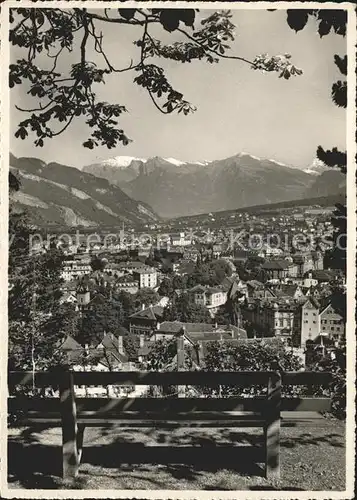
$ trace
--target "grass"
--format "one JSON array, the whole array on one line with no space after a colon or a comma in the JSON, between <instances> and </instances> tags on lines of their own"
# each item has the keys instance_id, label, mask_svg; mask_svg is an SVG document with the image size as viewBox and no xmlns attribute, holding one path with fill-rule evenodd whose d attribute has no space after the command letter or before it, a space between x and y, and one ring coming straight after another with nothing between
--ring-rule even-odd
<instances>
[{"instance_id":1,"label":"grass","mask_svg":"<svg viewBox=\"0 0 357 500\"><path fill-rule=\"evenodd\" d=\"M283 428L281 435L281 480L266 481L262 463L254 463L248 451L261 451L262 431L258 429L230 430L179 430L171 433L155 429L145 429L138 431L102 428L87 428L85 432L85 442L79 476L72 482L61 480L61 430L56 428L34 433L28 428L10 429L8 440L8 488L63 489L106 489L217 490L345 490L345 428L343 423L335 420L326 420L323 425L312 427ZM244 449L249 444L249 450Z\"/></svg>"}]
</instances>

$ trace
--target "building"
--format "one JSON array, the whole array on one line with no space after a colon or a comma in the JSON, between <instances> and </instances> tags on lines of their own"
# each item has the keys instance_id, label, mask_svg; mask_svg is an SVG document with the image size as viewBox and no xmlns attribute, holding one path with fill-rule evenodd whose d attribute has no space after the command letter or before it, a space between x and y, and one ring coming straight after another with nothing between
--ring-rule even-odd
<instances>
[{"instance_id":1,"label":"building","mask_svg":"<svg viewBox=\"0 0 357 500\"><path fill-rule=\"evenodd\" d=\"M342 317L333 306L330 302L324 307L320 311L319 317L320 323L320 335L327 337L332 340L340 340L345 334L345 325Z\"/></svg>"},{"instance_id":2,"label":"building","mask_svg":"<svg viewBox=\"0 0 357 500\"><path fill-rule=\"evenodd\" d=\"M259 336L264 337L271 337L275 336L283 339L286 341L291 341L294 330L294 317L297 305L292 301L277 300L273 301L269 300L256 300L252 303L247 304L242 310L243 319L247 319Z\"/></svg>"},{"instance_id":3,"label":"building","mask_svg":"<svg viewBox=\"0 0 357 500\"><path fill-rule=\"evenodd\" d=\"M79 308L83 307L88 305L90 301L90 293L89 288L86 284L82 283L80 283L77 289L76 294L76 300Z\"/></svg>"},{"instance_id":4,"label":"building","mask_svg":"<svg viewBox=\"0 0 357 500\"><path fill-rule=\"evenodd\" d=\"M71 281L71 280L80 278L86 275L91 273L92 269L90 265L73 260L74 261L65 261L62 271L61 276L63 280L67 281Z\"/></svg>"},{"instance_id":5,"label":"building","mask_svg":"<svg viewBox=\"0 0 357 500\"><path fill-rule=\"evenodd\" d=\"M145 364L148 356L152 348L156 342L163 339L168 340L174 339L182 335L184 340L184 344L186 351L190 356L190 349L186 349L190 347L195 351L191 353L197 356L195 364L198 367L203 358L209 344L216 341L235 343L247 340L247 335L245 330L232 325L217 325L198 323L186 323L176 321L172 322L164 322L160 324L158 329L153 334L149 340L145 340L143 334L140 338L139 361ZM177 364L176 355L170 363L175 370Z\"/></svg>"},{"instance_id":6,"label":"building","mask_svg":"<svg viewBox=\"0 0 357 500\"><path fill-rule=\"evenodd\" d=\"M181 247L189 246L192 244L192 240L190 236L186 236L184 232L179 232L181 233L175 233L170 235L171 244L172 246L176 246Z\"/></svg>"},{"instance_id":7,"label":"building","mask_svg":"<svg viewBox=\"0 0 357 500\"><path fill-rule=\"evenodd\" d=\"M71 291L65 291L59 301L61 305L62 304L73 304L77 302L77 300L75 292Z\"/></svg>"},{"instance_id":8,"label":"building","mask_svg":"<svg viewBox=\"0 0 357 500\"><path fill-rule=\"evenodd\" d=\"M128 293L133 294L137 293L139 289L139 285L137 281L135 281L132 274L128 274L122 276L115 281L115 287L116 291L124 291Z\"/></svg>"},{"instance_id":9,"label":"building","mask_svg":"<svg viewBox=\"0 0 357 500\"><path fill-rule=\"evenodd\" d=\"M213 287L198 285L189 290L190 294L192 294L196 305L205 306L213 315L217 310L218 308L226 303L227 299L227 291L222 287Z\"/></svg>"},{"instance_id":10,"label":"building","mask_svg":"<svg viewBox=\"0 0 357 500\"><path fill-rule=\"evenodd\" d=\"M304 293L302 289L303 288L298 285L294 284L284 284L280 285L277 285L279 286L273 288L273 293L274 293L276 297L281 298L298 300L302 300L304 297Z\"/></svg>"},{"instance_id":11,"label":"building","mask_svg":"<svg viewBox=\"0 0 357 500\"><path fill-rule=\"evenodd\" d=\"M298 274L298 266L292 262L285 260L273 260L264 263L261 268L264 276L265 276L266 280L277 279L281 280L286 278L290 276L295 278Z\"/></svg>"},{"instance_id":12,"label":"building","mask_svg":"<svg viewBox=\"0 0 357 500\"><path fill-rule=\"evenodd\" d=\"M111 334L106 334L100 342L96 346L82 345L68 335L60 344L58 348L63 355L74 371L82 371L107 372L115 370L128 371L134 371L136 368L134 363L130 362L125 350L123 343L123 336L116 337ZM75 393L77 397L85 396L86 397L96 397L100 396L113 397L123 397L127 392L118 386L110 385L108 386L75 386Z\"/></svg>"},{"instance_id":13,"label":"building","mask_svg":"<svg viewBox=\"0 0 357 500\"><path fill-rule=\"evenodd\" d=\"M314 341L318 337L319 333L319 309L320 305L316 299L311 296L301 307L297 312L295 322L295 333L293 339L293 344L297 347L306 345L306 341Z\"/></svg>"},{"instance_id":14,"label":"building","mask_svg":"<svg viewBox=\"0 0 357 500\"><path fill-rule=\"evenodd\" d=\"M296 315L294 341L294 345L305 347L308 342L318 342L321 337L334 341L340 341L345 336L345 325L342 317L329 300L323 305L315 297L309 297L307 301L301 305Z\"/></svg>"},{"instance_id":15,"label":"building","mask_svg":"<svg viewBox=\"0 0 357 500\"><path fill-rule=\"evenodd\" d=\"M147 267L134 271L133 274L134 281L137 281L140 289L143 288L156 288L157 286L157 272L156 270L152 268Z\"/></svg>"},{"instance_id":16,"label":"building","mask_svg":"<svg viewBox=\"0 0 357 500\"><path fill-rule=\"evenodd\" d=\"M162 321L164 308L161 306L152 306L146 307L143 305L141 310L133 314L129 318L129 326L131 334L143 334L146 336L150 336L153 331L157 329L159 323Z\"/></svg>"}]
</instances>

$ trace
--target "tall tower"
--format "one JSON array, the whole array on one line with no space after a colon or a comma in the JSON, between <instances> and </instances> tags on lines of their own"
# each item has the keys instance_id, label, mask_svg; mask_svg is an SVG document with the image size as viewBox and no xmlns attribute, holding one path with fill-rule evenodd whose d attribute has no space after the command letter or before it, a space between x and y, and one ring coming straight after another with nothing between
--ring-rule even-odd
<instances>
[{"instance_id":1,"label":"tall tower","mask_svg":"<svg viewBox=\"0 0 357 500\"><path fill-rule=\"evenodd\" d=\"M84 305L85 307L90 301L90 292L88 286L81 282L77 288L76 294L77 302L81 309Z\"/></svg>"}]
</instances>

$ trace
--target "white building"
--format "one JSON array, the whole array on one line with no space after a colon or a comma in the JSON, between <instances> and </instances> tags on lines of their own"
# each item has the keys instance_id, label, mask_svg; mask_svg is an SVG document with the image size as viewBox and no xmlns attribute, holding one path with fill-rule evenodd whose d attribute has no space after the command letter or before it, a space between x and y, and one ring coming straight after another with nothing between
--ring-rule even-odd
<instances>
[{"instance_id":1,"label":"white building","mask_svg":"<svg viewBox=\"0 0 357 500\"><path fill-rule=\"evenodd\" d=\"M145 268L139 269L133 272L133 276L135 281L139 282L139 288L156 288L157 284L157 272L155 269L147 267L148 268Z\"/></svg>"},{"instance_id":2,"label":"white building","mask_svg":"<svg viewBox=\"0 0 357 500\"><path fill-rule=\"evenodd\" d=\"M214 315L218 308L226 303L227 299L227 292L219 287L211 287L199 285L189 290L193 295L195 304L207 307L211 314Z\"/></svg>"},{"instance_id":3,"label":"white building","mask_svg":"<svg viewBox=\"0 0 357 500\"><path fill-rule=\"evenodd\" d=\"M91 273L92 269L90 265L88 264L81 263L77 261L66 261L62 271L61 276L65 281L70 281Z\"/></svg>"}]
</instances>

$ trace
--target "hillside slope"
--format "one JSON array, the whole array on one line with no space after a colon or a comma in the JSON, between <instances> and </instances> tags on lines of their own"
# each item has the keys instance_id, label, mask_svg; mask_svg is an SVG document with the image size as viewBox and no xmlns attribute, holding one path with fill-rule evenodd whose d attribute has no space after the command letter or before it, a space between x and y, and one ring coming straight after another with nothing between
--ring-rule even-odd
<instances>
[{"instance_id":1,"label":"hillside slope","mask_svg":"<svg viewBox=\"0 0 357 500\"><path fill-rule=\"evenodd\" d=\"M116 226L124 222L134 226L160 219L150 206L145 203L135 201L118 187L111 184L106 180L64 165L56 163L47 163L35 158L20 158L10 155L10 168L19 178L21 182L21 190L13 196L15 209L26 209L33 220L39 225L63 225L73 227L79 226L96 227L100 225Z\"/></svg>"}]
</instances>

